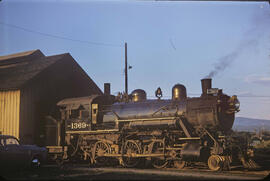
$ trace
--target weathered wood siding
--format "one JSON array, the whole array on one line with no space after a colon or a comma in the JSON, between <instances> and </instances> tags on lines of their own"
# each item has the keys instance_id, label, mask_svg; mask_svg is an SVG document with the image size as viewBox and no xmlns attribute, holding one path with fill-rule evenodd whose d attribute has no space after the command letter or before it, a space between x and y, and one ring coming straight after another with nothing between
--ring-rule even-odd
<instances>
[{"instance_id":1,"label":"weathered wood siding","mask_svg":"<svg viewBox=\"0 0 270 181\"><path fill-rule=\"evenodd\" d=\"M19 138L19 122L20 102L20 91L18 90L14 90L16 91L0 91L0 130L1 134L10 135L14 136L18 138Z\"/></svg>"}]
</instances>

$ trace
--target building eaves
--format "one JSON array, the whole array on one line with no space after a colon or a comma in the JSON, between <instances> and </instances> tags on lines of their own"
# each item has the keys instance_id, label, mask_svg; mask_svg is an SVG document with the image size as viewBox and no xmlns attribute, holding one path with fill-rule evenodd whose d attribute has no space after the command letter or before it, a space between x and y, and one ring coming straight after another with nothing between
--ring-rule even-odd
<instances>
[{"instance_id":1,"label":"building eaves","mask_svg":"<svg viewBox=\"0 0 270 181\"><path fill-rule=\"evenodd\" d=\"M23 52L18 53L4 56L0 56L0 69L3 68L11 66L16 66L18 64L22 64L20 63L31 61L39 59L37 58L45 57L45 56L41 51L37 49L38 50L34 50Z\"/></svg>"}]
</instances>

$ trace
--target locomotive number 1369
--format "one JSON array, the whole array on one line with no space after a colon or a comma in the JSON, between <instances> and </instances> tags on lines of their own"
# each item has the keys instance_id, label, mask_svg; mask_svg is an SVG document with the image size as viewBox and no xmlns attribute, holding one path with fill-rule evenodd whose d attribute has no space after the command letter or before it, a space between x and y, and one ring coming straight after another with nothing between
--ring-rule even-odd
<instances>
[{"instance_id":1,"label":"locomotive number 1369","mask_svg":"<svg viewBox=\"0 0 270 181\"><path fill-rule=\"evenodd\" d=\"M87 127L87 124L83 122L74 122L72 123L71 124L71 129L82 129Z\"/></svg>"}]
</instances>

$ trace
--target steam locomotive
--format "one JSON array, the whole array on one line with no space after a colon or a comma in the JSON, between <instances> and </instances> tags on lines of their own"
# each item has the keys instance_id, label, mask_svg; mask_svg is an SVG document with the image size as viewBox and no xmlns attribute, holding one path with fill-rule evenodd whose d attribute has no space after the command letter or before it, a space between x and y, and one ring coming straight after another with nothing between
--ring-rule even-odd
<instances>
[{"instance_id":1,"label":"steam locomotive","mask_svg":"<svg viewBox=\"0 0 270 181\"><path fill-rule=\"evenodd\" d=\"M160 88L157 89L156 94L157 99L150 100L146 98L146 92L141 89L136 89L129 95L125 94L121 94L114 96L110 94L110 85L106 83L103 95L92 95L88 97L74 98L64 99L57 103L60 109L61 115L61 120L55 120L58 124L58 145L47 147L52 158L60 163L67 160L71 161L86 160L92 165L122 164L125 167L136 167L150 164L156 168L160 168L172 166L181 169L188 165L195 165L200 162L208 165L209 169L214 170L230 169L231 165L242 163L246 167L255 167L255 163L251 161L252 151L244 141L238 137L234 137L234 133L231 129L235 118L235 113L239 111L240 103L235 95L230 97L222 92L222 89L212 88L212 79L201 79L202 93L200 97L187 97L185 85L177 84L172 88L172 99L161 99L162 92Z\"/></svg>"}]
</instances>

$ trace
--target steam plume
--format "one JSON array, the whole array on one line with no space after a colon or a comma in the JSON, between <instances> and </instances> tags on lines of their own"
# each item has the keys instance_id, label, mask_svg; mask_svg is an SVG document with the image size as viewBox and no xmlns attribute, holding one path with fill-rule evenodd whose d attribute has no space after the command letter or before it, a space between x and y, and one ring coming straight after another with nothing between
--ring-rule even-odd
<instances>
[{"instance_id":1,"label":"steam plume","mask_svg":"<svg viewBox=\"0 0 270 181\"><path fill-rule=\"evenodd\" d=\"M230 53L224 56L219 58L215 64L214 67L206 77L207 78L211 78L215 76L219 73L223 71L227 68L245 52L250 51L256 51L259 43L261 39L265 38L265 33L269 33L268 34L267 38L269 39L270 38L269 34L270 30L270 16L269 5L267 9L266 7L265 10L260 11L260 14L257 14L253 16L252 22L253 28L252 28L248 31L244 33L244 37L241 41L239 45Z\"/></svg>"},{"instance_id":2,"label":"steam plume","mask_svg":"<svg viewBox=\"0 0 270 181\"><path fill-rule=\"evenodd\" d=\"M251 50L256 48L258 44L258 39L257 41L255 37L253 38L255 39L243 40L242 39L242 43L232 52L218 59L217 63L214 65L214 69L205 77L207 78L211 78L218 74L218 73L223 71L231 65L244 51L249 49Z\"/></svg>"}]
</instances>

